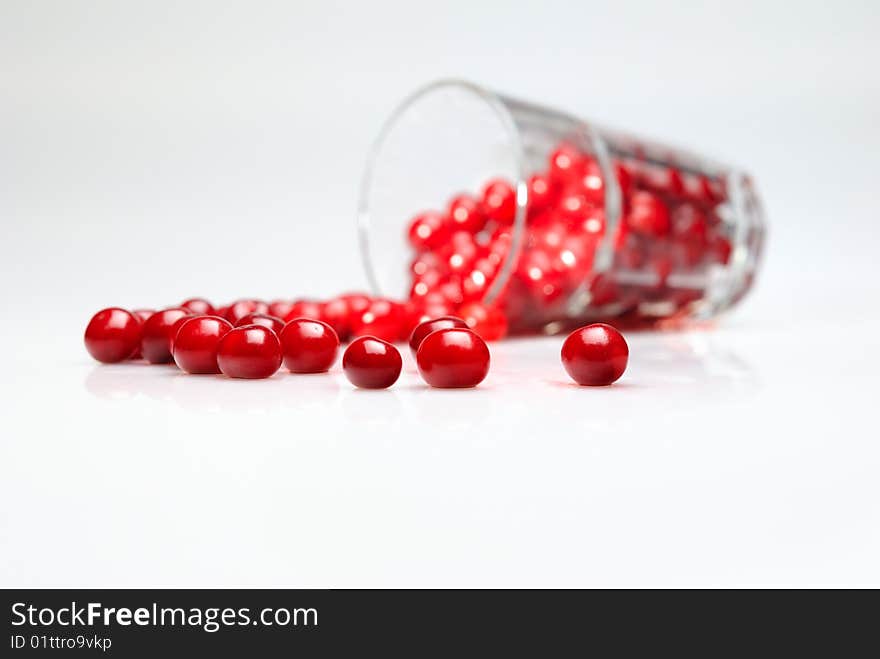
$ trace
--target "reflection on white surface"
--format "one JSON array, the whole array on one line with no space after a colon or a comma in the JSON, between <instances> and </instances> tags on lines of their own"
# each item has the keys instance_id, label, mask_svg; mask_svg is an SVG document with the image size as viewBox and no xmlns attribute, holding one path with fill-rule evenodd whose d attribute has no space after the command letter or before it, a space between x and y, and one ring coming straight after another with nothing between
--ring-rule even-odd
<instances>
[{"instance_id":1,"label":"reflection on white surface","mask_svg":"<svg viewBox=\"0 0 880 659\"><path fill-rule=\"evenodd\" d=\"M492 373L483 385L473 390L441 390L429 388L419 377L411 356L403 350L406 363L401 379L391 390L359 390L348 384L338 365L328 374L292 375L283 370L267 380L237 380L218 375L186 375L172 365L150 365L140 361L115 365L94 365L85 377L85 389L96 398L137 403L140 397L172 403L187 411L216 413L314 409L343 422L354 424L386 423L402 415L429 428L467 429L497 422L496 415L507 416L528 411L529 398L553 395L561 405L577 405L579 396L607 397L609 392L596 389L587 391L573 383L559 365L558 352L561 339L524 339L493 345ZM613 389L615 399L608 399L608 404L660 387L667 391L692 390L692 394L704 396L731 388L749 392L757 391L758 381L748 364L729 348L720 348L710 334L699 333L687 335L640 333L631 337L634 367ZM506 409L514 401L525 406L523 410ZM639 380L634 383L631 371L636 370Z\"/></svg>"},{"instance_id":2,"label":"reflection on white surface","mask_svg":"<svg viewBox=\"0 0 880 659\"><path fill-rule=\"evenodd\" d=\"M493 367L484 385L475 390L434 391L421 383L408 353L400 382L388 391L356 391L338 370L319 376L278 375L264 382L184 375L169 366L100 366L84 358L69 362L69 345L41 363L14 362L0 465L4 529L16 529L0 538L0 583L7 585L153 585L442 586L711 585L880 583L876 474L880 450L855 410L870 408L869 374L880 368L875 352L859 348L858 336L840 361L804 363L805 350L829 330L821 325L793 340L787 332L728 330L682 334L632 333L630 368L618 385L601 388L576 387L567 380L558 358L562 338L525 339L492 345Z\"/></svg>"}]
</instances>

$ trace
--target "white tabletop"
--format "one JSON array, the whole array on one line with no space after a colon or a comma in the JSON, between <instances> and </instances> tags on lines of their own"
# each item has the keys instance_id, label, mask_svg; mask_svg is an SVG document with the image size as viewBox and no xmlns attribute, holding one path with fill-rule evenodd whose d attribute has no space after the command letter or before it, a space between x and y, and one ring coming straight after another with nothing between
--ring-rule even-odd
<instances>
[{"instance_id":1,"label":"white tabletop","mask_svg":"<svg viewBox=\"0 0 880 659\"><path fill-rule=\"evenodd\" d=\"M400 382L388 391L356 391L336 367L329 375L297 376L281 373L264 382L184 375L171 366L97 365L66 334L36 345L13 326L12 340L23 348L6 360L2 471L3 529L0 581L6 585L506 586L825 585L880 583L877 467L880 460L875 420L877 355L878 318L861 321L857 333L839 342L840 325L820 322L792 333L790 325L739 324L689 333L630 333L631 365L621 382L609 388L580 388L568 381L559 361L560 338L521 339L492 345L492 371L478 390L434 391L421 383L408 353Z\"/></svg>"}]
</instances>

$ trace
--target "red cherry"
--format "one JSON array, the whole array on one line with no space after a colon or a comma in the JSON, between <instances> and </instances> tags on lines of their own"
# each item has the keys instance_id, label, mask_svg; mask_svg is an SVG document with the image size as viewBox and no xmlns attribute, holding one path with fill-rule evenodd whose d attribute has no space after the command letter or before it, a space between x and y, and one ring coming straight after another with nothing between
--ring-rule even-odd
<instances>
[{"instance_id":1,"label":"red cherry","mask_svg":"<svg viewBox=\"0 0 880 659\"><path fill-rule=\"evenodd\" d=\"M276 300L269 303L267 313L272 316L283 319L289 314L293 307L294 302L290 300Z\"/></svg>"},{"instance_id":2,"label":"red cherry","mask_svg":"<svg viewBox=\"0 0 880 659\"><path fill-rule=\"evenodd\" d=\"M561 216L574 223L580 222L593 210L594 206L581 191L569 191L560 198L558 209Z\"/></svg>"},{"instance_id":3,"label":"red cherry","mask_svg":"<svg viewBox=\"0 0 880 659\"><path fill-rule=\"evenodd\" d=\"M417 362L419 371L423 379L431 386L441 388L461 388L474 387L484 380L489 371L490 353L484 340L471 330L459 328L438 329L427 335L419 346L417 353Z\"/></svg>"},{"instance_id":4,"label":"red cherry","mask_svg":"<svg viewBox=\"0 0 880 659\"><path fill-rule=\"evenodd\" d=\"M413 331L417 325L428 318L419 302L410 300L404 303L402 308L403 320L401 326L401 333L399 337L402 340L408 340L411 336Z\"/></svg>"},{"instance_id":5,"label":"red cherry","mask_svg":"<svg viewBox=\"0 0 880 659\"><path fill-rule=\"evenodd\" d=\"M471 268L478 255L478 247L475 242L472 235L463 231L459 231L452 234L447 244L440 252L444 258L446 269L449 273L456 274L468 272Z\"/></svg>"},{"instance_id":6,"label":"red cherry","mask_svg":"<svg viewBox=\"0 0 880 659\"><path fill-rule=\"evenodd\" d=\"M416 354L419 346L426 336L431 333L440 329L461 328L467 329L468 325L463 319L453 316L442 316L442 317L430 319L422 322L415 327L412 332L409 340L409 344L413 354Z\"/></svg>"},{"instance_id":7,"label":"red cherry","mask_svg":"<svg viewBox=\"0 0 880 659\"><path fill-rule=\"evenodd\" d=\"M316 320L322 320L322 303L314 300L309 300L303 299L294 302L290 310L283 320L287 322L296 318L308 318Z\"/></svg>"},{"instance_id":8,"label":"red cherry","mask_svg":"<svg viewBox=\"0 0 880 659\"><path fill-rule=\"evenodd\" d=\"M482 208L488 218L502 225L508 225L514 222L516 211L516 194L514 189L507 181L500 179L490 180L483 189L482 200Z\"/></svg>"},{"instance_id":9,"label":"red cherry","mask_svg":"<svg viewBox=\"0 0 880 659\"><path fill-rule=\"evenodd\" d=\"M285 322L280 318L270 315L262 313L252 313L244 316L236 323L236 326L253 325L259 325L267 328L279 335L285 326Z\"/></svg>"},{"instance_id":10,"label":"red cherry","mask_svg":"<svg viewBox=\"0 0 880 659\"><path fill-rule=\"evenodd\" d=\"M473 234L482 230L486 222L486 218L482 211L479 203L472 196L465 194L454 197L450 202L448 209L448 214L452 230L462 230Z\"/></svg>"},{"instance_id":11,"label":"red cherry","mask_svg":"<svg viewBox=\"0 0 880 659\"><path fill-rule=\"evenodd\" d=\"M465 321L470 329L475 332L486 341L496 341L505 337L508 329L508 321L504 312L496 306L488 305L478 302L473 302L462 306L459 310L459 314Z\"/></svg>"},{"instance_id":12,"label":"red cherry","mask_svg":"<svg viewBox=\"0 0 880 659\"><path fill-rule=\"evenodd\" d=\"M571 145L563 144L556 149L550 156L549 163L549 173L550 179L557 183L564 185L574 180L582 173L585 166L585 160L582 154L578 149Z\"/></svg>"},{"instance_id":13,"label":"red cherry","mask_svg":"<svg viewBox=\"0 0 880 659\"><path fill-rule=\"evenodd\" d=\"M665 236L670 231L670 223L669 212L665 204L655 195L649 192L641 191L635 193L630 197L631 208L626 220L630 228L636 232L658 237Z\"/></svg>"},{"instance_id":14,"label":"red cherry","mask_svg":"<svg viewBox=\"0 0 880 659\"><path fill-rule=\"evenodd\" d=\"M227 376L235 378L259 379L271 377L279 368L282 362L281 342L273 331L260 325L248 325L231 329L220 340L217 351L217 361L220 371Z\"/></svg>"},{"instance_id":15,"label":"red cherry","mask_svg":"<svg viewBox=\"0 0 880 659\"><path fill-rule=\"evenodd\" d=\"M554 186L548 175L538 173L531 176L528 181L528 204L529 216L533 217L539 214L550 206L553 202L555 194Z\"/></svg>"},{"instance_id":16,"label":"red cherry","mask_svg":"<svg viewBox=\"0 0 880 659\"><path fill-rule=\"evenodd\" d=\"M619 331L610 325L599 323L583 327L571 333L566 339L563 345L561 355L564 368L572 379L580 385L599 386L609 385L619 379L626 369L629 351L626 341Z\"/></svg>"},{"instance_id":17,"label":"red cherry","mask_svg":"<svg viewBox=\"0 0 880 659\"><path fill-rule=\"evenodd\" d=\"M402 359L398 350L391 344L371 336L364 336L356 339L350 344L344 353L342 363L344 372L351 383L360 388L380 389L389 387L396 382L402 369Z\"/></svg>"},{"instance_id":18,"label":"red cherry","mask_svg":"<svg viewBox=\"0 0 880 659\"><path fill-rule=\"evenodd\" d=\"M145 321L143 328L141 346L143 357L149 362L153 364L168 363L172 361L171 347L172 337L172 332L177 321L184 317L193 315L189 310L181 308L171 308L155 312Z\"/></svg>"},{"instance_id":19,"label":"red cherry","mask_svg":"<svg viewBox=\"0 0 880 659\"><path fill-rule=\"evenodd\" d=\"M409 243L418 251L431 250L443 244L448 236L450 231L449 223L443 214L431 210L420 214L411 221L408 233Z\"/></svg>"},{"instance_id":20,"label":"red cherry","mask_svg":"<svg viewBox=\"0 0 880 659\"><path fill-rule=\"evenodd\" d=\"M224 316L228 321L234 325L244 316L250 313L268 313L268 305L260 300L246 299L244 300L238 300L229 306Z\"/></svg>"},{"instance_id":21,"label":"red cherry","mask_svg":"<svg viewBox=\"0 0 880 659\"><path fill-rule=\"evenodd\" d=\"M210 302L201 298L191 298L180 304L180 307L188 310L197 315L216 315L216 310Z\"/></svg>"},{"instance_id":22,"label":"red cherry","mask_svg":"<svg viewBox=\"0 0 880 659\"><path fill-rule=\"evenodd\" d=\"M576 181L575 186L576 190L585 197L590 204L597 206L604 206L604 201L605 191L604 182L599 164L592 160L586 162L583 172Z\"/></svg>"},{"instance_id":23,"label":"red cherry","mask_svg":"<svg viewBox=\"0 0 880 659\"><path fill-rule=\"evenodd\" d=\"M400 304L389 299L377 298L371 302L369 307L357 317L352 319L352 336L363 336L370 335L386 341L397 341L400 337L403 318L403 311Z\"/></svg>"},{"instance_id":24,"label":"red cherry","mask_svg":"<svg viewBox=\"0 0 880 659\"><path fill-rule=\"evenodd\" d=\"M370 306L372 299L369 295L362 293L350 293L339 296L339 299L344 300L348 306L349 310L349 318L351 318L361 314Z\"/></svg>"},{"instance_id":25,"label":"red cherry","mask_svg":"<svg viewBox=\"0 0 880 659\"><path fill-rule=\"evenodd\" d=\"M327 371L335 362L339 347L339 339L331 326L320 321L301 318L291 320L280 333L284 365L293 373L318 373Z\"/></svg>"},{"instance_id":26,"label":"red cherry","mask_svg":"<svg viewBox=\"0 0 880 659\"><path fill-rule=\"evenodd\" d=\"M169 348L173 358L174 345L177 334L184 323L197 314L190 313L190 314L179 318L171 327L168 333L169 339Z\"/></svg>"},{"instance_id":27,"label":"red cherry","mask_svg":"<svg viewBox=\"0 0 880 659\"><path fill-rule=\"evenodd\" d=\"M439 317L449 315L453 312L453 304L439 291L430 291L424 297L417 300L413 300L418 311L420 320Z\"/></svg>"},{"instance_id":28,"label":"red cherry","mask_svg":"<svg viewBox=\"0 0 880 659\"><path fill-rule=\"evenodd\" d=\"M481 270L479 261L474 264L474 269L464 277L461 283L461 287L463 300L472 301L478 301L483 299L493 281L495 266L489 262L485 264ZM487 274L487 270L491 270L492 274Z\"/></svg>"},{"instance_id":29,"label":"red cherry","mask_svg":"<svg viewBox=\"0 0 880 659\"><path fill-rule=\"evenodd\" d=\"M220 372L217 362L217 353L220 340L233 326L225 319L215 316L196 316L194 317L184 317L174 340L173 353L174 361L181 370L193 374L215 374Z\"/></svg>"},{"instance_id":30,"label":"red cherry","mask_svg":"<svg viewBox=\"0 0 880 659\"><path fill-rule=\"evenodd\" d=\"M100 311L93 316L88 324L84 334L84 340L87 351L96 360L105 363L115 363L128 359L137 351L141 336L142 324L138 317L126 310L119 308L108 308Z\"/></svg>"},{"instance_id":31,"label":"red cherry","mask_svg":"<svg viewBox=\"0 0 880 659\"><path fill-rule=\"evenodd\" d=\"M136 309L131 312L142 324L156 311L151 309ZM136 349L132 355L128 358L133 360L142 358L140 340L138 338L138 344Z\"/></svg>"},{"instance_id":32,"label":"red cherry","mask_svg":"<svg viewBox=\"0 0 880 659\"><path fill-rule=\"evenodd\" d=\"M320 318L333 329L340 341L347 341L350 331L350 307L348 301L342 297L338 297L325 302L322 308Z\"/></svg>"}]
</instances>

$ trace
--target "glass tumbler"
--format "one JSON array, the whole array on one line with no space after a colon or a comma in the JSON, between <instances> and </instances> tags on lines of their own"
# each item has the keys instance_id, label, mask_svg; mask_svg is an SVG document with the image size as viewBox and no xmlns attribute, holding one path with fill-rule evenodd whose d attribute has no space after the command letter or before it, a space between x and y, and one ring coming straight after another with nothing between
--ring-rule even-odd
<instances>
[{"instance_id":1,"label":"glass tumbler","mask_svg":"<svg viewBox=\"0 0 880 659\"><path fill-rule=\"evenodd\" d=\"M369 281L376 294L402 300L417 317L497 313L510 333L556 333L587 322L604 321L620 326L655 326L711 318L735 304L751 288L760 262L766 224L754 183L744 171L685 150L602 126L565 113L502 95L464 81L444 80L425 86L403 101L383 126L368 155L360 189L357 223L361 252Z\"/></svg>"}]
</instances>

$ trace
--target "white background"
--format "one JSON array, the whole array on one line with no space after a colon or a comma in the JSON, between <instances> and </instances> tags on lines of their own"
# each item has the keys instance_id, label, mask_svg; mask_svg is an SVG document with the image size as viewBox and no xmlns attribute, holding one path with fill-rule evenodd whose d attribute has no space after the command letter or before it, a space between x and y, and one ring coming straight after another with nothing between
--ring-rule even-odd
<instances>
[{"instance_id":1,"label":"white background","mask_svg":"<svg viewBox=\"0 0 880 659\"><path fill-rule=\"evenodd\" d=\"M875 2L541 2L197 3L1 1L0 6L0 199L3 374L0 392L0 585L521 586L880 585L880 499L877 415L880 324L877 246L880 91L880 6ZM631 367L618 386L594 391L568 385L558 360L559 338L493 344L493 373L478 391L439 392L424 388L411 368L390 392L355 392L340 374L246 382L186 377L167 367L97 366L83 350L81 335L91 313L104 306L165 306L197 294L209 298L322 296L365 287L353 227L356 185L367 149L381 122L402 97L428 80L454 75L742 164L753 173L765 198L771 231L764 269L755 293L711 331L630 335Z\"/></svg>"}]
</instances>

